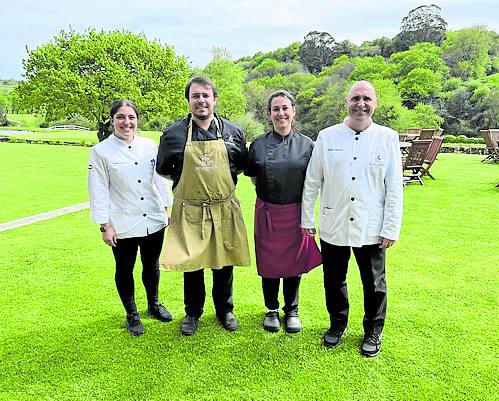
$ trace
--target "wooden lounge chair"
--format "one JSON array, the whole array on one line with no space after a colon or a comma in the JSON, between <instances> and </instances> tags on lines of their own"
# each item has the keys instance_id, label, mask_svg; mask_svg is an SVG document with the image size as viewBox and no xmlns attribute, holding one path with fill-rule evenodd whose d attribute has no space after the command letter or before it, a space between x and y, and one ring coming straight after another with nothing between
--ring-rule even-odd
<instances>
[{"instance_id":1,"label":"wooden lounge chair","mask_svg":"<svg viewBox=\"0 0 499 401\"><path fill-rule=\"evenodd\" d=\"M426 155L423 164L422 171L422 175L428 175L431 179L435 179L429 171L430 168L436 159L442 145L444 138L441 136L433 138Z\"/></svg>"},{"instance_id":2,"label":"wooden lounge chair","mask_svg":"<svg viewBox=\"0 0 499 401\"><path fill-rule=\"evenodd\" d=\"M499 130L493 129L495 130L481 130L480 132L485 142L487 149L487 156L482 160L482 162L486 161L491 162L499 162L499 147L498 143L499 139Z\"/></svg>"},{"instance_id":3,"label":"wooden lounge chair","mask_svg":"<svg viewBox=\"0 0 499 401\"><path fill-rule=\"evenodd\" d=\"M422 179L424 168L423 164L429 149L432 140L414 140L410 148L406 159L403 164L403 174L404 186L409 183L414 182L418 182L423 186L423 181Z\"/></svg>"},{"instance_id":4,"label":"wooden lounge chair","mask_svg":"<svg viewBox=\"0 0 499 401\"><path fill-rule=\"evenodd\" d=\"M436 129L421 129L421 132L418 139L423 140L432 139L436 132Z\"/></svg>"}]
</instances>

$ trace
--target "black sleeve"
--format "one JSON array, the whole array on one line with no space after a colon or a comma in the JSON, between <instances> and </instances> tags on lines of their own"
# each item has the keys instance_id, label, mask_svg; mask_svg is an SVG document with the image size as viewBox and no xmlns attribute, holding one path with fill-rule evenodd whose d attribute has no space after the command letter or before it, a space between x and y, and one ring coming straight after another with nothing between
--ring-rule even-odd
<instances>
[{"instance_id":1,"label":"black sleeve","mask_svg":"<svg viewBox=\"0 0 499 401\"><path fill-rule=\"evenodd\" d=\"M175 124L165 129L160 139L160 144L158 150L156 169L157 173L162 176L171 176L174 188L180 179L183 163L183 156L186 140L185 131L179 124Z\"/></svg>"},{"instance_id":2,"label":"black sleeve","mask_svg":"<svg viewBox=\"0 0 499 401\"><path fill-rule=\"evenodd\" d=\"M249 148L247 163L246 167L244 171L244 175L250 177L256 177L257 175L257 170L255 154L255 145L254 147L255 142L252 142Z\"/></svg>"}]
</instances>

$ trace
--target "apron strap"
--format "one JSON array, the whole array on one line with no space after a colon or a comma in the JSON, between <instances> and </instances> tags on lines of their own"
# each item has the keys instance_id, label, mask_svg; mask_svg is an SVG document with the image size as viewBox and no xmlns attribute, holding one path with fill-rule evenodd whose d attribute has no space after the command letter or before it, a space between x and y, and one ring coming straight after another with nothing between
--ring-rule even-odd
<instances>
[{"instance_id":1,"label":"apron strap","mask_svg":"<svg viewBox=\"0 0 499 401\"><path fill-rule=\"evenodd\" d=\"M218 123L218 119L215 115L214 117L214 121L216 128L216 133L217 139L221 139L222 137L222 135L219 122ZM192 140L192 134L193 130L192 125L192 116L189 121L188 128L187 138L187 142L191 142Z\"/></svg>"}]
</instances>

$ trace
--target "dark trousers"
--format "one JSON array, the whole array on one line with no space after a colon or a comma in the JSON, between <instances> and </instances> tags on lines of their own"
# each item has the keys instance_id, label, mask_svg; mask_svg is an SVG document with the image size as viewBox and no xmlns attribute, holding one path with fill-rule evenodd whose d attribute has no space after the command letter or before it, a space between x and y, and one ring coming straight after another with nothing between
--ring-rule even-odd
<instances>
[{"instance_id":1,"label":"dark trousers","mask_svg":"<svg viewBox=\"0 0 499 401\"><path fill-rule=\"evenodd\" d=\"M118 293L125 309L128 314L137 311L134 296L134 281L133 272L138 250L140 248L141 261L143 266L142 273L142 281L146 291L148 304L150 305L158 302L158 290L160 273L158 261L162 247L165 229L162 229L157 232L143 237L138 237L122 239L117 239L116 246L112 248L116 264L115 281Z\"/></svg>"},{"instance_id":2,"label":"dark trousers","mask_svg":"<svg viewBox=\"0 0 499 401\"><path fill-rule=\"evenodd\" d=\"M299 293L299 288L301 276L291 277L283 278L283 290L284 304L283 311L286 313L298 311ZM268 278L262 277L262 287L265 305L270 310L277 310L279 307L279 303L278 296L281 278Z\"/></svg>"},{"instance_id":3,"label":"dark trousers","mask_svg":"<svg viewBox=\"0 0 499 401\"><path fill-rule=\"evenodd\" d=\"M364 300L364 314L363 325L365 333L381 333L383 328L386 315L386 309L387 295L385 273L385 249L380 249L378 245L366 245L359 248L344 246L335 246L321 240L321 248L323 260L324 284L327 309L330 315L331 327L342 330L346 328L348 320L349 305L346 278L350 256L352 249L358 265L363 286Z\"/></svg>"},{"instance_id":4,"label":"dark trousers","mask_svg":"<svg viewBox=\"0 0 499 401\"><path fill-rule=\"evenodd\" d=\"M221 317L228 313L233 311L233 302L232 298L233 282L233 266L225 266L221 269L212 269L213 282L212 291L213 300L217 316ZM184 302L186 315L198 317L202 316L206 295L204 276L204 269L184 273Z\"/></svg>"}]
</instances>

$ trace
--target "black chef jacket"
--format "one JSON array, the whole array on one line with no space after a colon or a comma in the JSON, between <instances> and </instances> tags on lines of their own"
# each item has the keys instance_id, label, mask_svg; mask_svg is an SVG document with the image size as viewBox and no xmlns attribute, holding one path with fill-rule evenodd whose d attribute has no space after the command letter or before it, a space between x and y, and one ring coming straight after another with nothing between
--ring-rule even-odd
<instances>
[{"instance_id":1,"label":"black chef jacket","mask_svg":"<svg viewBox=\"0 0 499 401\"><path fill-rule=\"evenodd\" d=\"M292 131L285 137L272 131L258 137L251 143L248 156L248 165L245 171L245 175L256 178L256 191L258 198L269 203L286 205L284 204L301 203L303 188L307 166L313 150L313 142L309 137Z\"/></svg>"},{"instance_id":2,"label":"black chef jacket","mask_svg":"<svg viewBox=\"0 0 499 401\"><path fill-rule=\"evenodd\" d=\"M163 176L169 176L173 182L173 189L178 184L182 172L184 151L187 138L188 123L190 120L191 116L190 113L187 117L173 124L165 129L161 138L158 153L156 168L157 173ZM223 139L227 148L231 175L235 184L237 184L237 174L241 173L246 167L248 151L246 147L246 138L240 126L226 119L215 116L218 120ZM197 126L193 120L193 126L192 141L217 140L215 121L213 121L207 130Z\"/></svg>"}]
</instances>

